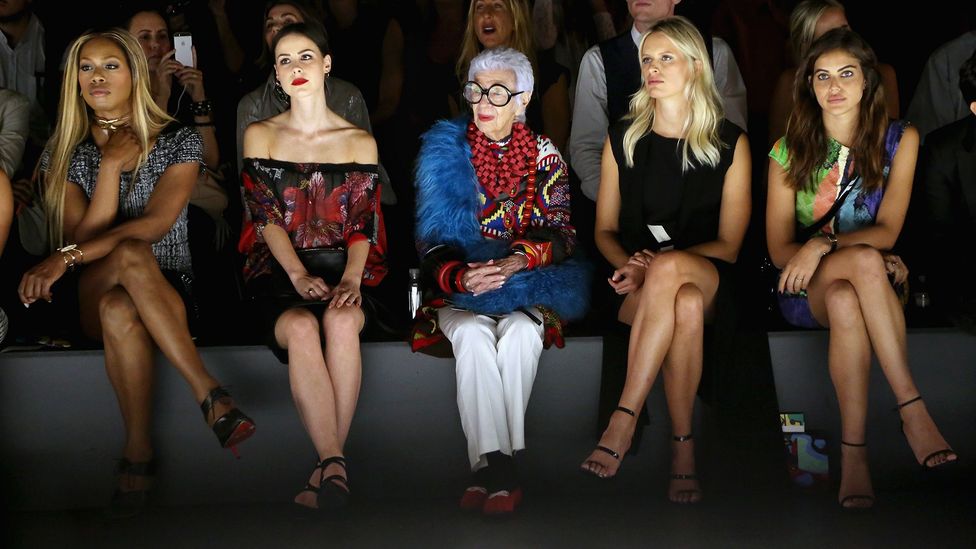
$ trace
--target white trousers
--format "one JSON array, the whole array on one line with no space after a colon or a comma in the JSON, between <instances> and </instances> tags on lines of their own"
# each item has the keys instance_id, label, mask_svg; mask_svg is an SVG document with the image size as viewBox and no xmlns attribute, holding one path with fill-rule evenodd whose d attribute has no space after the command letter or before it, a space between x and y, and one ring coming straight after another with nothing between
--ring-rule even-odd
<instances>
[{"instance_id":1,"label":"white trousers","mask_svg":"<svg viewBox=\"0 0 976 549\"><path fill-rule=\"evenodd\" d=\"M460 311L447 307L439 309L438 316L441 331L452 344L456 362L457 399L463 431L467 439L469 458L473 470L478 470L487 465L486 454L497 450L509 455L525 448L524 433L524 415L529 399L543 345L543 327L518 310L497 319L469 311ZM529 307L528 311L541 320L543 315L537 310Z\"/></svg>"}]
</instances>

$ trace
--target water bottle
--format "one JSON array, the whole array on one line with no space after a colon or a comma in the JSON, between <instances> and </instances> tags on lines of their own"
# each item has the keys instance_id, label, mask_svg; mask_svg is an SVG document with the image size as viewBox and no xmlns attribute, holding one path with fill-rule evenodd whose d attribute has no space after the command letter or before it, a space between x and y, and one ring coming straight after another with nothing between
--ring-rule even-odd
<instances>
[{"instance_id":1,"label":"water bottle","mask_svg":"<svg viewBox=\"0 0 976 549\"><path fill-rule=\"evenodd\" d=\"M409 318L413 319L421 304L420 271L418 268L410 268L409 273L408 298L408 308Z\"/></svg>"},{"instance_id":2,"label":"water bottle","mask_svg":"<svg viewBox=\"0 0 976 549\"><path fill-rule=\"evenodd\" d=\"M918 284L913 295L914 304L918 309L926 309L930 304L930 297L926 287L926 275L918 275Z\"/></svg>"}]
</instances>

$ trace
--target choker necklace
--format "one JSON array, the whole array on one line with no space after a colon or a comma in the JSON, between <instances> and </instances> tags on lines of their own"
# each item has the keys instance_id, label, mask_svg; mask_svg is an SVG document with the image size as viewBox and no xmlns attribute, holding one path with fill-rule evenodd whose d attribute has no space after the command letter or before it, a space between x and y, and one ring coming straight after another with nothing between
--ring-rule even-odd
<instances>
[{"instance_id":1,"label":"choker necklace","mask_svg":"<svg viewBox=\"0 0 976 549\"><path fill-rule=\"evenodd\" d=\"M131 113L122 116L110 119L105 118L95 115L93 119L95 124L101 129L112 132L114 132L128 125L131 118Z\"/></svg>"}]
</instances>

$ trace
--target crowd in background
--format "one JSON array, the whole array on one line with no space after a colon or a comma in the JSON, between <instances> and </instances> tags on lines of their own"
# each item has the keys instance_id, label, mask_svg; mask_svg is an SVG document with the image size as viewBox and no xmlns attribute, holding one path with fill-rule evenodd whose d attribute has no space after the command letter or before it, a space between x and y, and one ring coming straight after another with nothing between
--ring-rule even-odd
<instances>
[{"instance_id":1,"label":"crowd in background","mask_svg":"<svg viewBox=\"0 0 976 549\"><path fill-rule=\"evenodd\" d=\"M691 432L694 399L751 412L763 407L756 380L770 372L764 340L749 357L742 342L783 326L830 329L830 370L843 416L841 506L863 508L874 504L864 440L871 352L875 353L898 401L904 433L920 465L933 469L958 459L926 410L908 368L905 319L919 324L952 323L973 330L976 300L961 260L976 233L976 34L964 16L938 27L945 36L890 31L910 24L894 14L828 0L564 0L297 1L90 2L70 7L38 0L0 0L0 341L27 346L101 346L127 429L112 510L120 517L141 511L154 476L150 402L154 346L182 373L220 445L232 449L255 433L255 425L205 367L195 345L265 342L288 369L296 405L319 458L296 503L321 509L344 506L349 494L343 448L360 392L360 337L406 339L426 353L447 342L456 358L458 403L473 472L460 507L490 514L512 514L522 498L513 455L524 448L523 419L542 348L563 343L565 330L604 334L614 319L630 327L628 357L603 369L608 427L582 469L600 478L613 477L636 434L650 387L661 370L673 428L669 500L681 504L701 501ZM411 292L417 266L427 286L422 304ZM626 361L626 381L608 382Z\"/></svg>"},{"instance_id":2,"label":"crowd in background","mask_svg":"<svg viewBox=\"0 0 976 549\"><path fill-rule=\"evenodd\" d=\"M14 291L22 273L47 252L44 213L38 206L35 169L56 117L66 45L87 28L130 25L130 16L145 7L166 18L154 37L139 37L144 47L157 48L161 57L171 49L175 32L191 32L197 57L196 73L174 75L171 58L149 59L151 72L159 66L154 95L179 120L194 125L205 136L207 169L190 202L189 227L199 317L198 340L203 343L247 342L247 329L238 322L242 305L241 255L235 250L246 213L239 197L243 122L272 114L258 111L243 118L241 99L259 92L269 79L266 7L262 2L188 0L156 3L97 1L66 5L41 0L8 0L1 3L0 104L3 152L2 177L10 182L0 187L0 215L13 218L2 259L0 306L11 319L7 343L65 342L82 345L68 288L51 305L21 311ZM417 263L413 238L415 161L421 136L436 121L463 113L458 71L480 46L478 36L465 36L468 0L418 0L414 2L330 0L295 4L325 24L335 61L332 78L355 86L345 101L360 102L354 123L373 132L379 149L384 213L389 231L388 260L392 270L380 293L394 315L404 317L407 271ZM782 131L782 84L802 52L791 52L790 12L797 2L786 0L684 0L674 10L692 19L704 35L717 37L710 53L716 59L728 51L731 73L741 89L742 110L736 123L746 124L757 169L753 170L754 213L740 262L757 291L769 293L761 265L766 250L761 212L765 193L764 144L774 142ZM569 134L592 112L580 110L580 70L586 70L587 48L631 29L632 21L625 0L538 0L523 7L528 17L515 32L515 46L532 55L539 82L529 126L550 136L571 166L575 224L592 256L592 193L587 193L587 169ZM886 65L889 113L912 121L923 135L967 115L955 74L936 74L948 66L958 67L974 47L970 16L928 12L914 18L853 3L846 7L846 19L870 42ZM945 228L933 228L925 204L925 162L920 162L909 216L899 244L902 255L912 264L912 288L929 294L918 299L939 307L960 301L930 279L942 271L936 250L952 249ZM783 323L758 306L756 316L772 328ZM205 100L210 111L198 117L190 111L190 104ZM900 40L894 28L912 28L912 40Z\"/></svg>"}]
</instances>

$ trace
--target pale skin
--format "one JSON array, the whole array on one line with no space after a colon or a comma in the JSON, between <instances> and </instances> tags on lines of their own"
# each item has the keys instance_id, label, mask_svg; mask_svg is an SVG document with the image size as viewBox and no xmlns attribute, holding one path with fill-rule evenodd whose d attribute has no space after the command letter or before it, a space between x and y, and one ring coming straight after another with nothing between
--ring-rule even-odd
<instances>
[{"instance_id":1,"label":"pale skin","mask_svg":"<svg viewBox=\"0 0 976 549\"><path fill-rule=\"evenodd\" d=\"M872 349L875 354L899 404L920 395L908 368L905 322L902 307L887 278L904 282L909 272L899 257L885 251L893 246L901 230L910 198L919 142L917 130L907 127L892 163L875 225L837 235L838 250L825 256L830 248L828 240L817 236L804 243L795 243L795 192L788 184L789 175L775 162L770 162L767 213L767 238L771 259L782 271L778 290L795 292L806 290L813 315L820 324L830 329L828 364L841 410L842 440L855 444L864 443L868 400L868 382ZM816 61L810 85L822 110L822 119L827 135L851 147L864 92L864 75L857 59L844 50L826 52ZM865 447L842 446L842 476L838 501L855 494L870 497L848 499L846 506L869 507L874 501ZM949 447L921 401L899 410L910 446L919 462L933 452ZM957 459L955 453L934 457L928 467Z\"/></svg>"},{"instance_id":2,"label":"pale skin","mask_svg":"<svg viewBox=\"0 0 976 549\"><path fill-rule=\"evenodd\" d=\"M117 223L121 172L133 170L140 148L134 133L126 127L114 133L92 126L91 135L102 154L95 189L90 201L77 183L68 181L65 188L64 229L65 241L78 243L86 267L79 279L81 324L89 336L104 342L106 370L118 398L126 430L125 458L134 463L151 460L153 453L150 438L154 346L159 348L185 379L199 403L220 383L206 371L189 333L183 300L161 273L149 243L157 241L168 232L187 203L199 168L195 163L173 164L162 173L141 217ZM120 47L106 38L93 38L80 51L78 84L85 101L97 117L114 118L131 112L131 78L128 63ZM67 271L63 254L57 251L25 274L18 289L21 301L27 306L39 299L52 300L51 286ZM119 486L123 491L148 488L148 477L122 475ZM216 402L214 418L219 418L230 409L230 403Z\"/></svg>"},{"instance_id":3,"label":"pale skin","mask_svg":"<svg viewBox=\"0 0 976 549\"><path fill-rule=\"evenodd\" d=\"M750 157L746 135L741 135L735 144L733 161L725 176L717 239L682 250L657 253L644 249L630 254L621 246L619 220L621 201L618 164L607 140L604 148L595 235L596 245L615 269L608 282L618 294L626 295L618 315L619 320L632 326L626 379L619 405L636 412L640 411L659 371L663 370L665 391L674 436L691 435L693 406L702 368L704 323L712 315L719 282L718 272L708 257L735 263L746 230L750 213ZM651 35L644 43L641 60L645 91L655 100L656 113L651 131L666 137L681 137L690 106L682 90L689 79L695 77L701 69L700 63L686 58L664 34ZM629 448L636 425L636 417L616 411L599 444L624 455ZM693 441L672 442L672 473L690 474L695 472ZM674 502L690 503L700 500L701 494L697 480L682 479L670 481L668 496ZM583 464L583 468L601 477L613 477L621 462L596 449Z\"/></svg>"},{"instance_id":4,"label":"pale skin","mask_svg":"<svg viewBox=\"0 0 976 549\"><path fill-rule=\"evenodd\" d=\"M486 95L479 102L471 105L475 125L490 139L497 141L511 135L513 125L518 115L523 116L531 98L531 93L523 93L512 97L507 105L500 107L491 104ZM462 277L462 284L467 291L476 295L501 288L510 277L527 266L529 261L524 256L516 254L496 260L468 264L469 268ZM515 72L510 70L484 71L476 74L474 80L485 90L496 84L501 84L511 91L516 91Z\"/></svg>"},{"instance_id":5,"label":"pale skin","mask_svg":"<svg viewBox=\"0 0 976 549\"><path fill-rule=\"evenodd\" d=\"M340 282L334 288L307 272L298 257L285 230L270 224L264 229L263 237L273 255L288 275L296 291L307 300L331 300L321 319L300 308L287 311L276 320L275 335L278 344L288 352L290 384L298 412L320 459L342 455L359 394L361 371L359 333L364 323L360 287L369 247L367 241L359 241L347 247L347 264ZM350 124L328 108L323 91L326 76L331 69L331 56L323 56L315 43L303 35L293 34L281 39L275 51L275 74L292 100L290 110L249 126L244 135L244 157L299 162L376 164L378 159L375 142L369 134ZM319 486L321 477L336 474L346 477L346 472L339 464L330 464L323 472L316 468L309 479L311 486ZM310 507L318 506L314 494L304 491L296 496L295 502ZM320 332L325 336L325 351L320 344ZM345 486L344 481L332 480L338 484Z\"/></svg>"}]
</instances>

